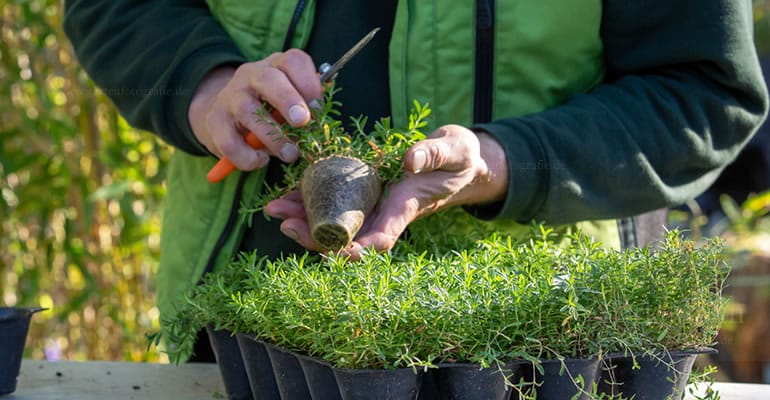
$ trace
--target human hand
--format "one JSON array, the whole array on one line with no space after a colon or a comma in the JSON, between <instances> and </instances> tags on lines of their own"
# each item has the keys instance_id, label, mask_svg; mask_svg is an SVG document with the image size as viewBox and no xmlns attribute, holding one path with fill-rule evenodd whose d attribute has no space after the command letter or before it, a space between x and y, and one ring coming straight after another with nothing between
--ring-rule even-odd
<instances>
[{"instance_id":1,"label":"human hand","mask_svg":"<svg viewBox=\"0 0 770 400\"><path fill-rule=\"evenodd\" d=\"M276 129L273 123L260 119L259 115L268 116L269 112L259 113L266 103L278 111L289 124L296 127L308 123L311 117L309 104L321 97L322 91L312 58L301 50L293 49L274 54L262 60L241 65L237 68L221 67L208 74L198 87L188 110L188 119L197 140L216 156L228 158L239 170L253 170L265 166L271 154L286 162L297 161L300 152L292 141ZM250 131L265 145L265 149L255 150L245 144L243 136Z\"/></svg>"},{"instance_id":2,"label":"human hand","mask_svg":"<svg viewBox=\"0 0 770 400\"><path fill-rule=\"evenodd\" d=\"M425 140L417 143L408 150L404 158L405 177L388 188L375 209L368 217L355 239L342 253L356 260L364 248L373 248L377 251L386 251L392 248L401 234L412 221L448 206L489 202L499 200L505 195L507 187L507 173L505 157L502 149L494 139L485 133L476 134L466 128L456 125L446 125L436 130ZM312 239L299 192L292 192L267 204L265 211L268 215L285 220L281 225L282 232L310 250L321 251Z\"/></svg>"}]
</instances>

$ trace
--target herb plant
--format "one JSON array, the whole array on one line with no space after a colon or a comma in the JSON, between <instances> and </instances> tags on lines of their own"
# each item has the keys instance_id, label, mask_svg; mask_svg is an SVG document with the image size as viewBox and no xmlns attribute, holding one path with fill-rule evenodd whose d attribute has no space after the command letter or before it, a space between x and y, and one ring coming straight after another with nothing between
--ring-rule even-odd
<instances>
[{"instance_id":1,"label":"herb plant","mask_svg":"<svg viewBox=\"0 0 770 400\"><path fill-rule=\"evenodd\" d=\"M243 257L204 282L188 300L190 310L198 310L194 323L209 323L252 334L262 339L297 352L324 359L341 368L389 368L433 365L443 362L472 362L488 367L523 358L528 360L599 357L609 352L626 351L654 354L671 350L689 350L711 345L724 312L721 290L727 271L722 243L716 240L697 246L672 231L657 249L608 250L581 234L574 234L567 245L557 245L550 240L550 230L540 227L532 240L520 241L493 234L469 249L438 254L393 251L389 254L368 253L357 263L338 256L294 256L272 261L254 256Z\"/></svg>"},{"instance_id":2,"label":"herb plant","mask_svg":"<svg viewBox=\"0 0 770 400\"><path fill-rule=\"evenodd\" d=\"M186 296L184 301L175 314L161 319L162 330L147 335L150 345L159 345L163 339L170 362L178 363L188 358L193 353L193 346L200 330L209 325L216 330L225 329L234 333L243 331L250 327L244 327L237 317L238 309L236 299L242 291L263 285L258 279L264 275L260 272L266 262L266 257L258 257L253 253L241 253L232 264L218 272L205 275L197 286Z\"/></svg>"},{"instance_id":3,"label":"herb plant","mask_svg":"<svg viewBox=\"0 0 770 400\"><path fill-rule=\"evenodd\" d=\"M320 108L311 109L313 116L308 124L302 127L293 127L287 124L275 124L276 132L280 131L295 142L300 151L301 157L296 163L282 165L284 175L283 182L267 188L258 198L254 204L242 204L241 213L248 217L262 210L268 202L298 188L302 174L311 163L333 156L357 158L374 169L383 185L396 181L402 174L402 157L410 146L426 137L421 129L427 126L427 119L431 113L429 106L414 101L406 128L392 127L390 118L383 118L373 124L373 131L366 132L368 119L364 116L352 118L347 128L339 118L341 102L334 100L334 95L339 90L330 85L324 93L324 100ZM261 116L264 121L272 121L270 117Z\"/></svg>"}]
</instances>

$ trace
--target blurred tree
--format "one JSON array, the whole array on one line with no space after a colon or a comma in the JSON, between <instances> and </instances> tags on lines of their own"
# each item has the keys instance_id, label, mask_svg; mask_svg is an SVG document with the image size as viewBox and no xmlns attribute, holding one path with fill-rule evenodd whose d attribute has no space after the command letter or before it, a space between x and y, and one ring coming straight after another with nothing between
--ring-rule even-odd
<instances>
[{"instance_id":1,"label":"blurred tree","mask_svg":"<svg viewBox=\"0 0 770 400\"><path fill-rule=\"evenodd\" d=\"M42 305L51 309L34 317L26 356L36 358L60 356L67 359L139 360L159 360L159 354L146 352L145 332L157 329L158 312L155 306L153 279L157 264L159 233L159 205L164 193L163 170L171 150L149 134L131 129L119 116L109 101L88 79L75 59L71 48L61 29L62 5L60 0L0 0L0 164L0 305Z\"/></svg>"}]
</instances>

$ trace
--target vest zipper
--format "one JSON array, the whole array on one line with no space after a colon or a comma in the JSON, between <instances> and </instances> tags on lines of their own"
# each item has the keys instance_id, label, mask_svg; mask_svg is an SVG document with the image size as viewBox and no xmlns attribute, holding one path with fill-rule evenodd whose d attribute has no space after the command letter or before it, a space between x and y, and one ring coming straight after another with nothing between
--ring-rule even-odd
<instances>
[{"instance_id":1,"label":"vest zipper","mask_svg":"<svg viewBox=\"0 0 770 400\"><path fill-rule=\"evenodd\" d=\"M241 172L236 186L235 193L228 217L224 228L216 241L215 246L207 262L199 283L200 283L206 274L213 271L217 257L233 230L238 216L238 206L241 200L244 185L249 173ZM283 51L289 50L299 19L307 4L307 0L298 0L298 1L289 24L284 44Z\"/></svg>"},{"instance_id":2,"label":"vest zipper","mask_svg":"<svg viewBox=\"0 0 770 400\"><path fill-rule=\"evenodd\" d=\"M474 98L473 119L473 123L483 123L491 121L492 115L493 82L494 62L494 40L495 0L476 0L476 26Z\"/></svg>"},{"instance_id":3,"label":"vest zipper","mask_svg":"<svg viewBox=\"0 0 770 400\"><path fill-rule=\"evenodd\" d=\"M291 48L291 43L298 23L302 13L307 5L307 0L298 0L298 1L289 24L283 47L284 51Z\"/></svg>"}]
</instances>

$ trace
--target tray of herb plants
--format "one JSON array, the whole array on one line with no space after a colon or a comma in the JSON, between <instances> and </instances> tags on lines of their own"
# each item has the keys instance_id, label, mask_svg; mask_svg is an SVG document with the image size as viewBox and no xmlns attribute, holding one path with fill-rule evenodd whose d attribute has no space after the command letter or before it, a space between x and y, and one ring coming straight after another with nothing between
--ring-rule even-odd
<instances>
[{"instance_id":1,"label":"tray of herb plants","mask_svg":"<svg viewBox=\"0 0 770 400\"><path fill-rule=\"evenodd\" d=\"M522 242L494 235L476 242L477 246L436 256L414 253L366 254L356 263L340 257L309 255L272 260L244 254L222 271L209 275L188 299L187 307L166 325L177 350L189 345L196 331L205 325L237 334L237 340L251 345L240 347L253 398L527 398L550 399L577 398L681 398L696 355L709 350L722 319L724 302L719 293L727 272L720 242L712 241L696 246L672 231L657 250L637 249L624 251L608 250L580 234L570 235L568 245L554 243L545 236Z\"/></svg>"},{"instance_id":2,"label":"tray of herb plants","mask_svg":"<svg viewBox=\"0 0 770 400\"><path fill-rule=\"evenodd\" d=\"M528 239L517 239L471 219L460 209L449 209L411 224L409 234L388 253L365 252L357 262L338 255L314 253L271 259L244 252L220 270L210 274L189 294L178 314L163 321L166 350L176 362L190 354L198 330L208 328L229 398L269 399L682 399L696 355L710 351L723 317L725 301L720 293L728 272L724 245L717 239L695 244L673 230L654 248L611 250L579 232L564 233L533 223ZM421 139L429 109L416 103L406 130L393 129L386 119L376 123L374 134L348 136L334 117L333 101L330 97L307 131L296 138L306 157L298 164L285 166L285 183L268 189L256 205L244 205L241 210L248 215L261 210L266 202L291 190L302 190L305 203L337 214L310 218L314 239L330 250L342 248L352 239L382 190L400 175L400 157L411 144ZM309 201L312 192L334 192L328 188L339 183L343 194L351 183L364 199L341 207L338 196ZM329 172L312 171L316 162L339 157L359 159L351 166L334 165ZM354 131L361 133L366 120L353 120ZM308 189L315 181L324 181L324 190ZM302 176L309 169L313 179Z\"/></svg>"}]
</instances>

